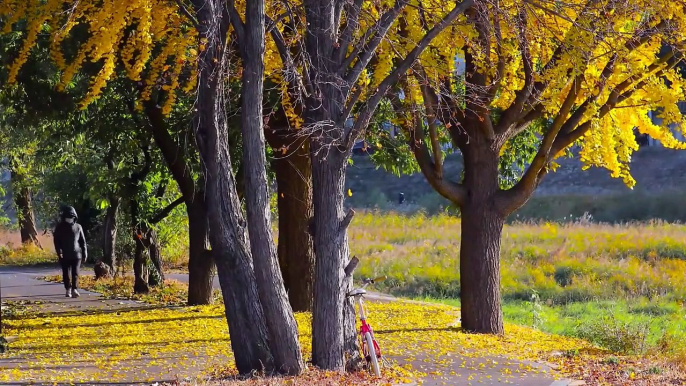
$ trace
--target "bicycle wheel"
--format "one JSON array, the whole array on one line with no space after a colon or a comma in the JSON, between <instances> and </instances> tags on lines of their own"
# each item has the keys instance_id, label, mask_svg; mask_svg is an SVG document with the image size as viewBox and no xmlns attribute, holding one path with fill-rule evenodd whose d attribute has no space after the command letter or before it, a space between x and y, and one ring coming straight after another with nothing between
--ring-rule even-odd
<instances>
[{"instance_id":1,"label":"bicycle wheel","mask_svg":"<svg viewBox=\"0 0 686 386\"><path fill-rule=\"evenodd\" d=\"M378 360L375 347L374 342L372 338L371 333L367 332L365 334L365 338L367 345L368 350L371 363L372 369L374 373L377 377L381 377L380 370Z\"/></svg>"}]
</instances>

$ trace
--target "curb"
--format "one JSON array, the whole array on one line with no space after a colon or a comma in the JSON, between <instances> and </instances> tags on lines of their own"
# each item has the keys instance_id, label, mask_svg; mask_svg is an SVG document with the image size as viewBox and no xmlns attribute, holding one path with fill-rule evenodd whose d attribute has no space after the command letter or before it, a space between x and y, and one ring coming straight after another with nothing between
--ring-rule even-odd
<instances>
[{"instance_id":1,"label":"curb","mask_svg":"<svg viewBox=\"0 0 686 386\"><path fill-rule=\"evenodd\" d=\"M582 386L586 385L586 381L581 380L561 379L563 380L558 380L550 384L552 385L549 386Z\"/></svg>"}]
</instances>

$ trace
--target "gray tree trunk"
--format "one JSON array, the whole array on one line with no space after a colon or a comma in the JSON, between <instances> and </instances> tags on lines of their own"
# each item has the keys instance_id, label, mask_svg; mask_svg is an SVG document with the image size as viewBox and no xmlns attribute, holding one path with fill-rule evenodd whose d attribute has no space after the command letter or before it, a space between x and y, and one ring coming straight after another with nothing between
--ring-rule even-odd
<instances>
[{"instance_id":1,"label":"gray tree trunk","mask_svg":"<svg viewBox=\"0 0 686 386\"><path fill-rule=\"evenodd\" d=\"M339 146L343 142L344 130L341 120L347 97L341 85L338 64L331 59L335 48L335 35L339 26L334 24L337 19L335 2L328 0L306 0L305 5L307 28L305 46L312 62L309 71L309 83L317 89L306 101L305 124L314 130L310 140L312 171L314 218L313 225L313 244L315 255L315 270L313 312L313 363L323 369L344 370L346 366L346 350L351 358L357 355L357 341L348 339L354 334L354 314L343 310L347 301L345 294L350 290L351 278L345 278L344 269L349 259L347 228L350 220L344 212L344 193L347 158L346 151Z\"/></svg>"},{"instance_id":2,"label":"gray tree trunk","mask_svg":"<svg viewBox=\"0 0 686 386\"><path fill-rule=\"evenodd\" d=\"M243 64L241 121L243 149L243 163L245 182L245 195L250 245L255 267L258 291L269 331L270 345L276 370L283 373L295 375L300 374L304 369L298 338L296 322L285 290L271 228L271 221L268 184L266 172L265 142L263 123L263 91L265 32L264 0L252 0L247 2L244 40L240 42Z\"/></svg>"},{"instance_id":3,"label":"gray tree trunk","mask_svg":"<svg viewBox=\"0 0 686 386\"><path fill-rule=\"evenodd\" d=\"M229 24L228 17L223 17L225 5L223 0L194 0L193 4L197 15L199 38L208 40L207 48L199 54L198 92L193 120L196 139L204 171L207 203L210 228L210 240L222 290L232 347L238 371L243 374L264 370L270 371L274 368L263 310L259 299L247 235L236 188L228 146L228 131L224 109L223 88L222 82L225 69L226 38Z\"/></svg>"},{"instance_id":4,"label":"gray tree trunk","mask_svg":"<svg viewBox=\"0 0 686 386\"><path fill-rule=\"evenodd\" d=\"M346 332L346 327L354 333L354 315L345 314L353 323L345 323L344 313L345 295L350 288L350 279L345 278L344 269L349 257L347 234L345 220L344 203L345 165L334 161L343 157L332 152L323 161L324 151L318 153L314 149L312 166L313 178L314 228L313 242L316 257L315 266L313 317L313 364L325 369L341 370L345 368L346 336L350 336L350 331Z\"/></svg>"}]
</instances>

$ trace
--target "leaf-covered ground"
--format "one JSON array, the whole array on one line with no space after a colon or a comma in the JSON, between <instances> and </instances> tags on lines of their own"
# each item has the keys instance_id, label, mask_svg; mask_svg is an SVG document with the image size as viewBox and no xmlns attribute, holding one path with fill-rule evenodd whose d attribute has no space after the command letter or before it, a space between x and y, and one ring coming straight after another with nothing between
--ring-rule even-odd
<instances>
[{"instance_id":1,"label":"leaf-covered ground","mask_svg":"<svg viewBox=\"0 0 686 386\"><path fill-rule=\"evenodd\" d=\"M21 363L15 369L2 369L0 381L57 382L86 381L150 381L158 374L169 374L170 378L200 377L231 372L232 355L222 306L168 307L89 314L80 312L50 316L22 315L7 322L6 335L17 336L8 354L3 355L3 367L12 362ZM449 306L397 302L369 305L369 317L375 328L378 340L388 357L436 363L439 371L449 372L469 366L469 358L482 357L494 358L466 371L476 383L484 371L515 360L548 360L560 366L553 376L558 377L587 371L589 363L601 363L610 354L593 349L587 342L547 334L508 324L505 336L470 335L459 329L457 309ZM310 315L302 313L296 315L299 326L303 352L308 356L311 349ZM496 376L504 383L516 384L521 375L537 369L523 365L506 367ZM421 371L413 368L396 366L394 371L386 371L389 377L401 378L421 376ZM622 364L608 363L605 367L621 369ZM633 378L644 376L635 372ZM630 380L628 372L623 380Z\"/></svg>"},{"instance_id":2,"label":"leaf-covered ground","mask_svg":"<svg viewBox=\"0 0 686 386\"><path fill-rule=\"evenodd\" d=\"M433 376L463 379L476 385L483 381L499 379L502 383L519 384L522 375L531 375L541 370L516 361L543 361L555 369L550 376L585 379L590 384L625 384L668 385L685 383L686 379L677 365L638 356L622 356L594 348L588 342L547 334L525 327L507 325L504 337L465 334L459 328L459 309L455 307L415 303L370 304L370 320L386 356L411 365L397 365L385 374L392 378L423 377L430 371ZM88 327L76 339L81 340L88 336L93 337L73 355L85 358L107 358L111 355L116 359L103 362L100 372L112 374L112 378L125 379L135 372L139 380L151 379L152 371L145 373L140 370L151 356L156 371L168 374L178 374L180 378L209 375L222 376L231 375L233 371L228 336L221 306L194 308L180 307L97 315L78 314L33 321L16 320L11 322L12 328L20 332L27 329L55 330L53 340L74 340L69 329L54 323ZM131 295L131 278L101 281L87 279L82 282L87 289L102 292L106 297L120 299L136 298L157 307L179 304L185 295L185 284L175 282L142 297ZM308 314L297 314L305 357L310 353L310 318ZM324 378L332 385L347 384L352 379L314 371L304 378ZM82 379L89 376L83 372L48 371L57 379ZM18 342L12 347L32 352L31 339L38 341L47 334L38 333L25 343ZM41 353L42 361L70 362L69 356L53 358ZM231 385L262 384L259 378L249 381L231 381ZM280 378L263 384L291 384ZM355 378L353 384L373 384L372 380L362 380ZM97 336L106 336L103 348ZM128 370L117 374L117 369Z\"/></svg>"}]
</instances>

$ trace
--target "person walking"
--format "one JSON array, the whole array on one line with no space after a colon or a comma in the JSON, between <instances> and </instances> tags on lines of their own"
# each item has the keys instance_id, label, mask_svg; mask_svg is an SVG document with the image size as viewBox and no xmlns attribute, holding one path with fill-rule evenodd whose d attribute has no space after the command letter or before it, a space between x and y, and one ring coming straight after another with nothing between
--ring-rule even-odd
<instances>
[{"instance_id":1,"label":"person walking","mask_svg":"<svg viewBox=\"0 0 686 386\"><path fill-rule=\"evenodd\" d=\"M77 223L78 217L76 212L73 207L68 206L63 208L60 215L60 221L55 228L53 236L55 248L63 271L63 281L66 291L66 298L79 297L78 284L79 269L82 261L87 259L87 245L82 227Z\"/></svg>"}]
</instances>

